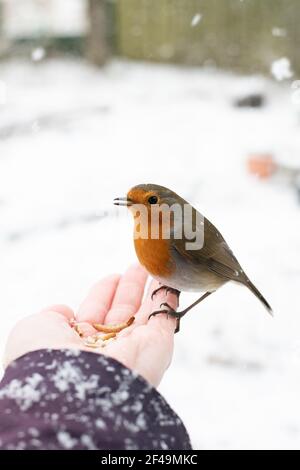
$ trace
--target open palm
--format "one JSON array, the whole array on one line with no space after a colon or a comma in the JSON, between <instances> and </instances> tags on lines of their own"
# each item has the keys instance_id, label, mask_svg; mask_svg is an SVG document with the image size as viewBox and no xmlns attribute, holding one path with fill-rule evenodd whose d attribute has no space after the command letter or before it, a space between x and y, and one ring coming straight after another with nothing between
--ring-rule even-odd
<instances>
[{"instance_id":1,"label":"open palm","mask_svg":"<svg viewBox=\"0 0 300 470\"><path fill-rule=\"evenodd\" d=\"M174 333L177 321L162 314L148 320L149 315L155 310L159 309L161 303L167 301L172 308L177 308L177 297L171 293L166 294L164 290L158 292L152 301L151 294L158 286L157 281L152 281L144 299L144 292L147 279L147 274L141 266L137 265L130 268L123 276L113 275L105 278L94 285L81 305L76 315L69 307L62 305L54 305L17 323L9 337L5 354L5 365L8 365L11 361L32 350L47 348L52 348L56 349L67 348L86 350L107 355L119 361L129 368L135 370L153 385L157 386L171 361L173 351ZM93 327L93 323L114 324L127 321L132 316L136 316L133 325L118 333L117 337L100 350L90 349L85 346L84 339L80 337L72 327L72 322L76 321L84 337L98 333Z\"/></svg>"}]
</instances>

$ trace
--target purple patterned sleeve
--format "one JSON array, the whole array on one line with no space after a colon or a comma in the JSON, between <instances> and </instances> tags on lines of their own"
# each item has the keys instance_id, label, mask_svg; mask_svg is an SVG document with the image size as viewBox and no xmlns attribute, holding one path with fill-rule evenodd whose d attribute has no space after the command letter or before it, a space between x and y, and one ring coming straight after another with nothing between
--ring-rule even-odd
<instances>
[{"instance_id":1,"label":"purple patterned sleeve","mask_svg":"<svg viewBox=\"0 0 300 470\"><path fill-rule=\"evenodd\" d=\"M183 423L160 394L141 377L125 367L116 360L90 352L70 350L48 350L44 349L26 354L11 364L7 369L0 386L0 449L62 449L139 450L190 450L191 446L189 438Z\"/></svg>"}]
</instances>

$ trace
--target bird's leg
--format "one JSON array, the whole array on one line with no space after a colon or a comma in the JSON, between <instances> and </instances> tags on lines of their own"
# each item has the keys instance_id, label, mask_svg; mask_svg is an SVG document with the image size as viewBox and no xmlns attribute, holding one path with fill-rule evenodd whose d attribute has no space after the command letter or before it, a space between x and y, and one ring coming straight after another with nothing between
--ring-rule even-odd
<instances>
[{"instance_id":1,"label":"bird's leg","mask_svg":"<svg viewBox=\"0 0 300 470\"><path fill-rule=\"evenodd\" d=\"M179 312L172 309L168 303L163 303L159 306L161 307L165 306L165 307L169 308L168 313L171 317L178 318L180 319L181 318L189 311L210 295L213 292L207 292L203 295L197 300L189 306L183 310Z\"/></svg>"},{"instance_id":2,"label":"bird's leg","mask_svg":"<svg viewBox=\"0 0 300 470\"><path fill-rule=\"evenodd\" d=\"M170 292L171 293L172 293L178 297L179 297L180 293L180 291L176 289L165 285L161 285L161 286L154 290L151 295L151 300L153 300L154 296L161 290L166 290L166 294Z\"/></svg>"},{"instance_id":3,"label":"bird's leg","mask_svg":"<svg viewBox=\"0 0 300 470\"><path fill-rule=\"evenodd\" d=\"M163 303L159 306L162 307L167 307L167 309L163 309L152 312L148 318L148 320L152 317L153 317L159 314L167 314L167 316L169 316L178 320L177 325L175 332L176 334L179 330L180 326L180 319L189 311L193 308L210 295L213 291L211 292L207 292L203 295L197 300L189 306L180 312L176 311L172 308L170 306L168 303Z\"/></svg>"}]
</instances>

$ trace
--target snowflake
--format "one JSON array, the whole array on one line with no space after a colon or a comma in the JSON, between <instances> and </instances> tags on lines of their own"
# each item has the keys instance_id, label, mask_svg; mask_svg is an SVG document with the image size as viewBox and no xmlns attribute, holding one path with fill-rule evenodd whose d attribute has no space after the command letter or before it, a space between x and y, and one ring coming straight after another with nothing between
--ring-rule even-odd
<instances>
[{"instance_id":1,"label":"snowflake","mask_svg":"<svg viewBox=\"0 0 300 470\"><path fill-rule=\"evenodd\" d=\"M59 431L57 434L57 438L59 443L66 449L71 449L76 445L77 441L77 439L73 438L72 437L68 432L64 431Z\"/></svg>"},{"instance_id":2,"label":"snowflake","mask_svg":"<svg viewBox=\"0 0 300 470\"><path fill-rule=\"evenodd\" d=\"M290 60L288 58L284 57L273 62L271 68L271 72L275 79L279 81L283 81L284 79L288 79L292 77L293 76L293 72L291 68Z\"/></svg>"},{"instance_id":3,"label":"snowflake","mask_svg":"<svg viewBox=\"0 0 300 470\"><path fill-rule=\"evenodd\" d=\"M0 392L0 399L5 398L9 398L15 401L23 412L31 407L35 403L40 401L42 395L42 391L37 388L42 381L43 381L43 377L38 373L34 373L33 375L26 378L24 383L18 379L14 379L6 386Z\"/></svg>"},{"instance_id":4,"label":"snowflake","mask_svg":"<svg viewBox=\"0 0 300 470\"><path fill-rule=\"evenodd\" d=\"M193 27L197 26L200 22L202 18L202 15L199 13L198 13L194 15L191 21L191 27Z\"/></svg>"}]
</instances>

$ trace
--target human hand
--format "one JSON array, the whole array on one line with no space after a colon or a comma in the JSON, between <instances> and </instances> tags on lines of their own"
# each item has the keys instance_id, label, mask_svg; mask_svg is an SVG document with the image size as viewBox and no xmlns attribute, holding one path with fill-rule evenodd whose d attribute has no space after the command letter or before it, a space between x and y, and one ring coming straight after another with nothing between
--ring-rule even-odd
<instances>
[{"instance_id":1,"label":"human hand","mask_svg":"<svg viewBox=\"0 0 300 470\"><path fill-rule=\"evenodd\" d=\"M147 274L141 266L137 265L130 268L123 276L113 275L105 278L94 285L81 305L76 315L69 307L62 305L54 305L38 313L25 318L18 322L9 336L5 352L4 363L6 367L10 362L31 351L45 348L58 349L71 348L104 354L117 360L129 368L134 370L155 386L159 384L171 361L173 351L174 333L176 325L176 320L165 315L159 315L148 320L149 315L154 311L159 309L161 303L167 301L172 308L176 309L178 301L175 295L171 293L166 294L164 290L158 292L152 301L151 294L158 286L157 281L152 281L144 300L142 303L147 278ZM129 327L119 333L115 339L108 342L101 350L89 349L84 342L84 337L96 334L97 330L92 327L93 323L113 324L120 323L128 320L131 316L135 316L135 322ZM76 321L83 335L82 339L71 326Z\"/></svg>"}]
</instances>

